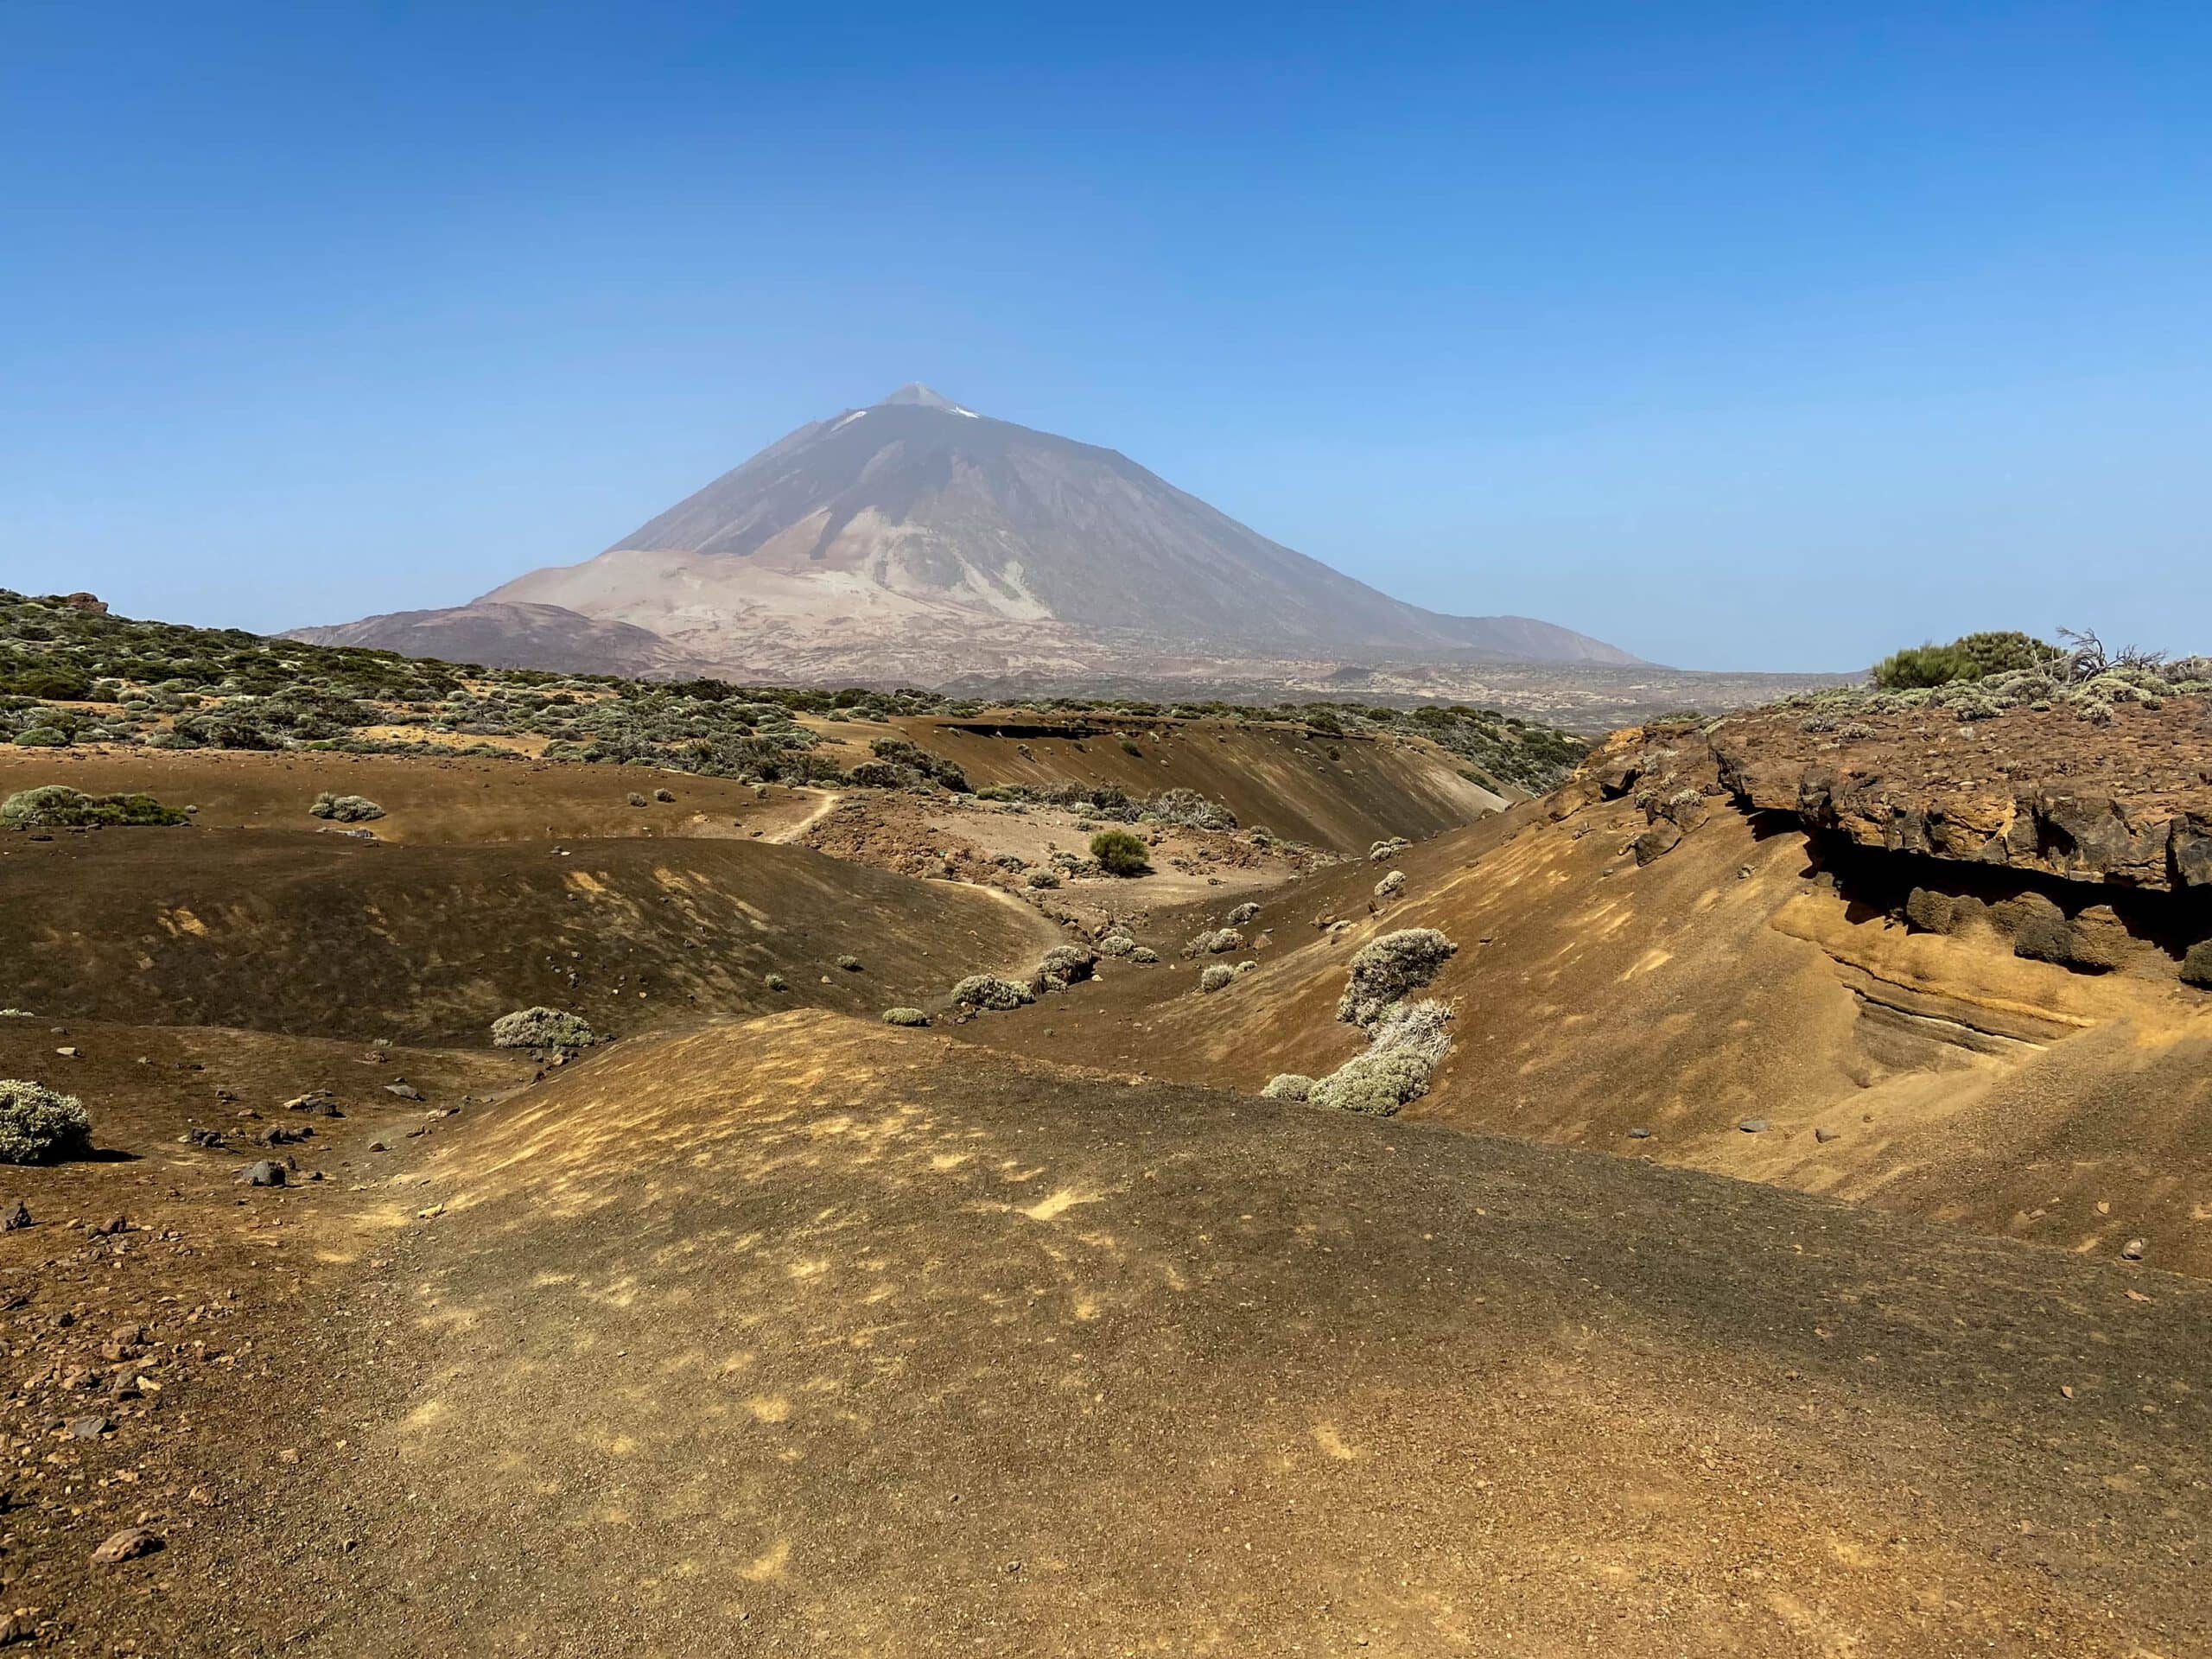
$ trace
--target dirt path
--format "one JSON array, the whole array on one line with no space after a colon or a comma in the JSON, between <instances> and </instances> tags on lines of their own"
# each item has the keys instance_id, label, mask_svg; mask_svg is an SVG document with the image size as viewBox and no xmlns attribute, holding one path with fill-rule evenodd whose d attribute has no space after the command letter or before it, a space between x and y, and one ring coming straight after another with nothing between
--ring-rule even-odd
<instances>
[{"instance_id":1,"label":"dirt path","mask_svg":"<svg viewBox=\"0 0 2212 1659\"><path fill-rule=\"evenodd\" d=\"M802 817L766 831L761 838L772 842L791 842L798 840L836 808L844 798L840 791L820 791L820 798Z\"/></svg>"}]
</instances>

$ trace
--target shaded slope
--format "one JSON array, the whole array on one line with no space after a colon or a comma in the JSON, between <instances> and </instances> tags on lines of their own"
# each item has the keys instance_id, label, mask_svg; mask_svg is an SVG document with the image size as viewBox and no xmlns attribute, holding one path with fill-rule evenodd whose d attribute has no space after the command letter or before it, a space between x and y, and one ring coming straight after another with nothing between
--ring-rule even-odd
<instances>
[{"instance_id":1,"label":"shaded slope","mask_svg":"<svg viewBox=\"0 0 2212 1659\"><path fill-rule=\"evenodd\" d=\"M380 842L482 843L610 837L773 837L804 818L820 798L815 791L771 785L762 793L734 779L642 768L501 759L124 749L45 751L0 748L0 794L57 782L93 794L146 791L171 804L198 807L194 822L200 829L244 828L296 832L318 828L308 810L321 791L360 794L386 809L369 827ZM664 786L676 798L664 804L650 794ZM633 793L648 796L643 807L630 804Z\"/></svg>"},{"instance_id":2,"label":"shaded slope","mask_svg":"<svg viewBox=\"0 0 2212 1659\"><path fill-rule=\"evenodd\" d=\"M2196 1586L2207 1523L2206 1288L1683 1172L1058 1070L817 1015L627 1045L511 1103L433 1161L438 1219L410 1227L401 1281L354 1340L402 1320L377 1365L349 1367L359 1430L308 1497L363 1544L344 1561L290 1543L298 1522L270 1516L271 1540L305 1605L323 1605L295 1652L523 1652L588 1640L602 1653L748 1652L1340 1651L1522 1654L2184 1652L2209 1635Z\"/></svg>"},{"instance_id":3,"label":"shaded slope","mask_svg":"<svg viewBox=\"0 0 2212 1659\"><path fill-rule=\"evenodd\" d=\"M703 1013L761 1013L799 1001L867 1014L933 995L978 968L1025 966L1059 935L1033 912L974 888L912 881L788 846L756 842L624 840L579 843L564 857L546 843L480 846L389 845L277 832L203 832L188 829L64 836L51 843L25 842L0 861L0 980L6 1000L43 1014L416 1041L480 1043L490 1020L518 1007L541 1003L579 1011L602 1032L619 1033ZM857 973L836 965L848 954L863 963ZM773 971L791 986L779 993L765 982Z\"/></svg>"},{"instance_id":4,"label":"shaded slope","mask_svg":"<svg viewBox=\"0 0 2212 1659\"><path fill-rule=\"evenodd\" d=\"M973 785L1109 785L1139 799L1171 788L1188 788L1230 807L1245 829L1264 826L1274 834L1343 853L1363 853L1376 839L1395 834L1417 837L1462 824L1503 805L1522 791L1473 781L1471 766L1433 744L1415 739L1332 737L1294 726L1208 721L1128 720L1120 723L1009 711L969 719L911 715L892 722L901 734L959 766ZM864 757L865 734L827 725L818 728L855 760Z\"/></svg>"},{"instance_id":5,"label":"shaded slope","mask_svg":"<svg viewBox=\"0 0 2212 1659\"><path fill-rule=\"evenodd\" d=\"M588 618L555 605L479 601L464 607L388 613L337 626L302 627L280 636L315 645L390 650L461 664L639 677L695 671L696 666L680 651L649 631L620 620Z\"/></svg>"}]
</instances>

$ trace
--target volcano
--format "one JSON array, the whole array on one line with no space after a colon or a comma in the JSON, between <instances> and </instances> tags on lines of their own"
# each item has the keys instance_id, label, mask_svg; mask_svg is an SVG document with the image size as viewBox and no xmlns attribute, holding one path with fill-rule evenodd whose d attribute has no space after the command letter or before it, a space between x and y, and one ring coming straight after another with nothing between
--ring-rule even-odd
<instances>
[{"instance_id":1,"label":"volcano","mask_svg":"<svg viewBox=\"0 0 2212 1659\"><path fill-rule=\"evenodd\" d=\"M582 563L532 570L455 612L402 613L300 636L421 652L429 637L493 634L524 605L533 625L525 649L551 668L603 654L607 624L645 630L691 664L740 677L900 678L927 685L958 674L1116 671L1167 659L1271 659L1634 664L1628 652L1561 627L1520 616L1448 616L1395 599L1259 534L1115 451L992 418L917 382L869 406L806 424ZM563 647L560 614L573 615L574 651Z\"/></svg>"}]
</instances>

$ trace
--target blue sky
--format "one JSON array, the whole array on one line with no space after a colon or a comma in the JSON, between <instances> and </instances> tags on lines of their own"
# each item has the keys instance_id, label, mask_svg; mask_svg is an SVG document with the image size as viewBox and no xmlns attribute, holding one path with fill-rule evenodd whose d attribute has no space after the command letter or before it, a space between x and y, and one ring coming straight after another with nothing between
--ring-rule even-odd
<instances>
[{"instance_id":1,"label":"blue sky","mask_svg":"<svg viewBox=\"0 0 2212 1659\"><path fill-rule=\"evenodd\" d=\"M1433 609L1538 614L1687 667L1836 668L1977 626L2096 626L2107 638L2212 650L2212 10L2197 4L1528 4L1440 8L331 4L54 4L0 5L0 585L92 588L130 613L265 628L465 600L530 567L582 559L790 428L920 378L985 412L1116 448L1269 535Z\"/></svg>"}]
</instances>

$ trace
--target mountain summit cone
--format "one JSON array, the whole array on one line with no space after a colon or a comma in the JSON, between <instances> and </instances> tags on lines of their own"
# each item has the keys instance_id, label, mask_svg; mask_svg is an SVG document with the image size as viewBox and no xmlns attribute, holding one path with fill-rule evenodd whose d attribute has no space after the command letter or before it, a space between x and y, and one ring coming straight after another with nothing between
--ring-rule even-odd
<instances>
[{"instance_id":1,"label":"mountain summit cone","mask_svg":"<svg viewBox=\"0 0 2212 1659\"><path fill-rule=\"evenodd\" d=\"M735 677L887 680L938 685L961 676L1111 676L1189 659L1633 664L1628 653L1563 628L1520 617L1451 617L1396 600L1255 532L1116 452L981 415L917 381L874 404L803 426L582 563L536 569L491 592L474 606L556 607L584 620L576 632L602 647L607 623L648 630L685 661ZM419 613L307 633L306 638L410 651L429 624ZM542 608L532 611L535 659L543 666L586 667L560 659Z\"/></svg>"}]
</instances>

